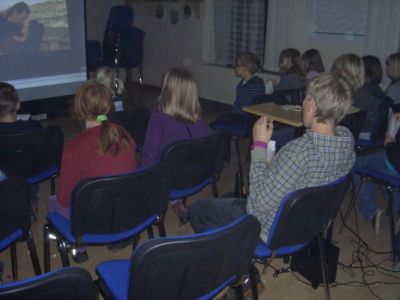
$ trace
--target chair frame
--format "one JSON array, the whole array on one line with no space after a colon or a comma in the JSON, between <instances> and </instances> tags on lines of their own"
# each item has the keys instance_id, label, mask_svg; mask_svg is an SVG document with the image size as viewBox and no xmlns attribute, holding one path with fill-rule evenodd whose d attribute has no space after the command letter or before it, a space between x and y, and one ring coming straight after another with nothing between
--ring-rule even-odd
<instances>
[{"instance_id":1,"label":"chair frame","mask_svg":"<svg viewBox=\"0 0 400 300\"><path fill-rule=\"evenodd\" d=\"M317 236L320 253L320 259L322 275L325 289L325 295L326 299L330 299L330 294L328 282L327 267L325 248L322 242L322 237L329 227L333 225L333 221L336 216L349 185L351 180L349 174L328 184L324 185L297 190L287 195L282 201L276 215L270 231L267 243L259 243L260 247L271 251L271 256L260 256L256 254L256 261L261 260L265 265L264 269L275 257L283 257L287 259L283 261L288 263L288 256L302 249ZM306 233L300 234L298 231L294 238L286 228L294 227L294 220L298 220L299 217L303 218L305 213L300 211L296 211L295 209L299 210L298 203L306 204L305 200L309 197L322 197L320 193L335 195L330 199L329 208L333 211L320 211L322 218L315 224L305 224L301 231ZM253 283L252 288L254 300L258 299L257 291ZM254 272L254 268L252 268L250 280L254 280L255 276ZM298 230L303 226L297 226ZM315 209L321 210L320 207Z\"/></svg>"},{"instance_id":2,"label":"chair frame","mask_svg":"<svg viewBox=\"0 0 400 300\"><path fill-rule=\"evenodd\" d=\"M26 215L22 217L26 220L20 220L21 224L19 229L14 228L12 232L8 233L7 237L3 240L6 244L2 251L10 247L11 262L13 278L14 281L18 280L18 266L16 246L16 242L22 241L26 241L29 251L34 271L36 275L41 275L41 269L36 248L31 229L31 223L29 210L30 200L30 196L29 187L23 178L16 177L12 177L7 179L0 184L5 184L12 185L8 188L18 189L17 193L18 193L16 200L19 201L19 205L16 208L21 211L20 218L22 214ZM23 213L24 208L29 212ZM15 216L11 211L10 215ZM26 199L21 199L18 197L23 197Z\"/></svg>"},{"instance_id":3,"label":"chair frame","mask_svg":"<svg viewBox=\"0 0 400 300\"><path fill-rule=\"evenodd\" d=\"M50 240L55 239L60 253L63 266L69 266L68 248L78 248L84 245L105 245L115 243L130 238L134 238L133 249L137 246L137 236L146 229L150 239L154 237L152 225L158 225L160 233L165 233L164 225L161 221L163 212L167 209L168 201L168 179L165 175L164 167L160 164L152 167L127 174L86 179L77 184L72 194L71 207L71 221L67 220L56 213L50 213L47 218L48 222L44 226L43 230L44 238L44 264L46 272L50 271ZM54 223L60 224L60 220L69 226L69 233L74 237L75 242L68 241ZM93 204L87 203L96 201L96 206L103 205L104 210L93 210ZM159 181L157 190L147 182ZM139 191L143 192L143 197L129 196ZM108 189L110 195L106 198L101 195ZM127 211L131 212L129 217L127 220ZM130 224L121 223L122 219Z\"/></svg>"}]
</instances>

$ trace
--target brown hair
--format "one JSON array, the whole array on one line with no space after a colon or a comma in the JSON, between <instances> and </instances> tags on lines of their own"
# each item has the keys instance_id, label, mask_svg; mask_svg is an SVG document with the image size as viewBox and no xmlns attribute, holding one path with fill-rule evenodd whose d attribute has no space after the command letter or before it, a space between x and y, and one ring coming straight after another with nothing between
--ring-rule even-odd
<instances>
[{"instance_id":1,"label":"brown hair","mask_svg":"<svg viewBox=\"0 0 400 300\"><path fill-rule=\"evenodd\" d=\"M352 53L348 53L340 56L335 59L332 70L333 72L346 78L353 87L356 92L364 83L364 65L361 58L357 55Z\"/></svg>"},{"instance_id":2,"label":"brown hair","mask_svg":"<svg viewBox=\"0 0 400 300\"><path fill-rule=\"evenodd\" d=\"M363 56L362 59L364 64L365 76L365 82L371 84L375 85L379 85L381 83L382 79L382 67L380 61L377 57L370 55L366 55L368 56Z\"/></svg>"},{"instance_id":3,"label":"brown hair","mask_svg":"<svg viewBox=\"0 0 400 300\"><path fill-rule=\"evenodd\" d=\"M310 49L306 51L305 51L302 56L301 58L303 63L304 72L306 73L313 70L317 72L318 73L324 72L325 70L319 51L316 49Z\"/></svg>"},{"instance_id":4,"label":"brown hair","mask_svg":"<svg viewBox=\"0 0 400 300\"><path fill-rule=\"evenodd\" d=\"M316 116L318 122L332 123L336 125L345 117L352 104L353 94L353 89L350 83L343 77L339 75L331 73L321 73L311 80L308 85L306 91L314 100L317 107Z\"/></svg>"},{"instance_id":5,"label":"brown hair","mask_svg":"<svg viewBox=\"0 0 400 300\"><path fill-rule=\"evenodd\" d=\"M199 102L197 85L191 72L183 68L172 68L165 76L159 100L160 100L159 107L160 111L164 112L179 121L184 122L195 123L200 119L201 113L201 108Z\"/></svg>"},{"instance_id":6,"label":"brown hair","mask_svg":"<svg viewBox=\"0 0 400 300\"><path fill-rule=\"evenodd\" d=\"M106 115L113 110L112 94L105 86L95 82L88 81L81 85L75 95L72 110L73 115L76 119L88 121L95 121L98 115ZM98 152L102 154L110 153L112 156L116 156L121 151L129 148L129 134L122 128L113 124L106 120L101 122L101 129L97 147Z\"/></svg>"},{"instance_id":7,"label":"brown hair","mask_svg":"<svg viewBox=\"0 0 400 300\"><path fill-rule=\"evenodd\" d=\"M301 55L299 51L297 49L293 48L288 48L281 51L279 59L279 67L282 73L287 75L292 74L296 74L302 76L304 76L303 72L301 68Z\"/></svg>"},{"instance_id":8,"label":"brown hair","mask_svg":"<svg viewBox=\"0 0 400 300\"><path fill-rule=\"evenodd\" d=\"M9 84L4 82L0 82L0 117L3 117L10 114L16 113L17 107L17 105L19 101L18 95L16 90L13 86Z\"/></svg>"},{"instance_id":9,"label":"brown hair","mask_svg":"<svg viewBox=\"0 0 400 300\"><path fill-rule=\"evenodd\" d=\"M260 66L260 62L256 55L254 53L248 52L245 51L238 54L238 56L236 58L236 65L240 65L247 69L252 74L256 73Z\"/></svg>"},{"instance_id":10,"label":"brown hair","mask_svg":"<svg viewBox=\"0 0 400 300\"><path fill-rule=\"evenodd\" d=\"M394 54L389 55L386 60L387 70L387 74L390 79L394 81L400 80L400 53L392 53Z\"/></svg>"}]
</instances>

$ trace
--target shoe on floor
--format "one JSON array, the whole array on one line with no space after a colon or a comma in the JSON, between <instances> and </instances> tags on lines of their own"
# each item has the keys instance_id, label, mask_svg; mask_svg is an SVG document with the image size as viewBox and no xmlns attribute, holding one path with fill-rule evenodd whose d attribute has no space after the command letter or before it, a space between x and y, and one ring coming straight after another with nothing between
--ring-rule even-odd
<instances>
[{"instance_id":1,"label":"shoe on floor","mask_svg":"<svg viewBox=\"0 0 400 300\"><path fill-rule=\"evenodd\" d=\"M118 251L123 249L129 246L133 245L133 239L131 238L126 240L112 244L107 245L107 249L113 252L114 253L118 252Z\"/></svg>"}]
</instances>

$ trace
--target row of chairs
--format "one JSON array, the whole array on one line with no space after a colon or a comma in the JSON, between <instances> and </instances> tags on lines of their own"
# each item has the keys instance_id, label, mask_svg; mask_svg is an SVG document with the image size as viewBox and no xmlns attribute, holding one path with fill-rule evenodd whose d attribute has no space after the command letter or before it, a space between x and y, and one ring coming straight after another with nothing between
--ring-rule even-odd
<instances>
[{"instance_id":1,"label":"row of chairs","mask_svg":"<svg viewBox=\"0 0 400 300\"><path fill-rule=\"evenodd\" d=\"M150 240L140 245L134 252L130 260L115 260L99 264L96 269L99 279L96 283L107 299L210 299L230 284L236 286L236 295L241 299L242 292L240 284L235 285L243 274L250 273L250 281L254 299L258 299L254 269L254 257L267 263L275 257L286 256L302 249L317 235L321 241L321 235L333 220L339 208L350 181L350 177L346 176L329 185L298 190L289 195L283 200L273 223L272 229L266 243L259 241L260 226L253 216L245 216L226 226L201 234L177 237L164 237ZM65 280L65 285L59 282L53 288L49 288L61 274L75 272L67 268L62 271L58 271L20 282L0 286L0 299L30 299L28 295L37 295L42 291L46 291L48 298L52 294L48 291L56 293L68 288L68 280ZM330 297L326 274L326 261L323 246L320 250L321 266L324 279L327 300ZM74 295L75 299L91 299L88 295L83 298L77 296L79 284L77 278L71 292L64 291L58 298L63 299L69 295ZM83 234L82 240L99 237L99 232L95 229L91 229L95 231ZM86 278L83 289L86 292L93 289ZM77 270L80 277L89 277ZM61 238L57 238L61 246ZM90 216L88 223L92 224ZM89 212L84 217L89 217ZM119 234L124 235L126 231Z\"/></svg>"}]
</instances>

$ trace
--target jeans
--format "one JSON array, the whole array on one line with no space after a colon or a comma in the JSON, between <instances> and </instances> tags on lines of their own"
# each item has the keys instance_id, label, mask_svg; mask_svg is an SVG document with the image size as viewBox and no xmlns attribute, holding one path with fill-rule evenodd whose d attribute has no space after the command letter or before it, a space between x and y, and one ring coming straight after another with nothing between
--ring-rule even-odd
<instances>
[{"instance_id":1,"label":"jeans","mask_svg":"<svg viewBox=\"0 0 400 300\"><path fill-rule=\"evenodd\" d=\"M361 212L367 219L371 221L375 215L378 207L375 197L375 188L377 185L373 182L363 182L359 191L357 202L359 208ZM387 166L385 162L386 158L385 150L383 150L370 155L361 156L356 159L355 168L367 168L373 170L379 171L398 178L400 181L400 176L388 170ZM400 209L400 192L393 192L394 204L394 208ZM353 173L353 179L356 186L357 186L360 180L360 176ZM388 199L388 192L382 189L383 192L386 199Z\"/></svg>"},{"instance_id":2,"label":"jeans","mask_svg":"<svg viewBox=\"0 0 400 300\"><path fill-rule=\"evenodd\" d=\"M191 224L196 233L204 232L210 229L214 229L228 224L246 214L246 200L239 198L213 198L209 199L199 200L191 205L188 210Z\"/></svg>"}]
</instances>

